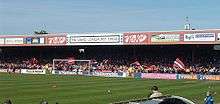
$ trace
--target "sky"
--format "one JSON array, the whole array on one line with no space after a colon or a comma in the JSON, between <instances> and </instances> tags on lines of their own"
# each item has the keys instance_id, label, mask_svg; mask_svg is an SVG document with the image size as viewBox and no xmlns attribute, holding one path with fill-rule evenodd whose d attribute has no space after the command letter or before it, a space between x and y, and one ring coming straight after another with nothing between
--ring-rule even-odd
<instances>
[{"instance_id":1,"label":"sky","mask_svg":"<svg viewBox=\"0 0 220 104\"><path fill-rule=\"evenodd\" d=\"M186 20L185 17L188 16L191 24L193 28L200 29L205 29L220 28L220 0L0 0L0 34L32 34L36 30L46 29L49 32L117 32L140 31L158 31L181 30L184 28L184 24Z\"/></svg>"}]
</instances>

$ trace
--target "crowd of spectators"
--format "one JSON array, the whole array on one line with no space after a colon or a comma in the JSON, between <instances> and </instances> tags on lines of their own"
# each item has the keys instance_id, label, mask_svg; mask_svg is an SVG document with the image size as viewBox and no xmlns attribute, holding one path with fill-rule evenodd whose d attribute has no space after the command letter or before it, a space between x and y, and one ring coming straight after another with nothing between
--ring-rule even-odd
<instances>
[{"instance_id":1,"label":"crowd of spectators","mask_svg":"<svg viewBox=\"0 0 220 104\"><path fill-rule=\"evenodd\" d=\"M35 58L26 59L20 58L9 59L7 58L3 60L0 60L0 70L3 69L10 69L14 71L16 70L25 69L50 69L48 68L52 66L52 64L48 63L46 64L41 62L37 62L39 61Z\"/></svg>"},{"instance_id":2,"label":"crowd of spectators","mask_svg":"<svg viewBox=\"0 0 220 104\"><path fill-rule=\"evenodd\" d=\"M203 74L220 74L220 55L219 51L213 51L211 46L207 47L202 46L200 47L191 45L185 46L179 45L181 46L135 46L135 48L132 46L99 46L89 47L85 48L85 52L79 52L76 48L78 47L24 47L20 48L16 47L10 47L2 49L2 52L0 52L0 70L3 69L46 69L50 70L54 69L59 70L67 70L71 71L75 69L87 70L106 71L110 71L114 72L121 71L132 73L134 72L157 73L168 73ZM53 59L67 59L71 57L74 57L74 59L82 59L91 60L90 64L89 62L80 63L68 61L64 62L65 61L56 62L53 67ZM186 68L182 69L174 68L173 65L176 58L180 58L180 59L184 64ZM195 52L190 51L195 49Z\"/></svg>"},{"instance_id":3,"label":"crowd of spectators","mask_svg":"<svg viewBox=\"0 0 220 104\"><path fill-rule=\"evenodd\" d=\"M215 66L212 61L209 60L209 63L198 63L191 65L188 63L185 64L185 69L174 68L173 65L175 58L170 58L157 57L153 58L148 58L144 60L132 59L133 60L123 59L111 59L109 58L100 60L92 59L91 58L91 62L78 62L73 60L67 61L57 61L54 65L53 67L53 63L49 61L46 62L50 62L49 63L45 63L46 61L38 61L41 59L33 58L25 59L23 60L16 58L13 60L5 59L7 60L1 60L0 63L0 70L3 69L10 69L14 70L19 69L45 69L52 70L53 68L56 70L60 70L71 71L76 69L79 70L86 70L107 71L116 72L121 71L131 73L137 72L150 73L174 73L195 74L201 74L218 75L220 74L220 70L219 66Z\"/></svg>"},{"instance_id":4,"label":"crowd of spectators","mask_svg":"<svg viewBox=\"0 0 220 104\"><path fill-rule=\"evenodd\" d=\"M212 64L206 64L208 63L201 64L203 63L191 65L186 65L184 69L177 68L173 67L174 61L175 60L173 60L169 62L164 62L164 63L160 61L151 61L154 59L151 59L139 61L138 60L130 61L130 63L126 64L121 64L126 61L124 60L118 61L118 60L116 61L109 59L107 63L105 63L105 59L103 63L103 61L97 62L100 64L96 65L99 67L95 67L95 69L102 70L110 70L114 72L115 71L127 71L130 73L136 72L151 73L175 73L192 74L201 74L218 75L220 74L220 70L219 66L215 66ZM123 62L121 63L116 63L118 62ZM162 58L161 60L163 60Z\"/></svg>"}]
</instances>

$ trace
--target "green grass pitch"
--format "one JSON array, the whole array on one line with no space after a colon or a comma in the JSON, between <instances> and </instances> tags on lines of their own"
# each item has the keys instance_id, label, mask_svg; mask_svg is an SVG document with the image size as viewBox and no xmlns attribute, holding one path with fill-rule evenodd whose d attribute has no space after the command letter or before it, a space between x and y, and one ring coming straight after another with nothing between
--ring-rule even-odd
<instances>
[{"instance_id":1,"label":"green grass pitch","mask_svg":"<svg viewBox=\"0 0 220 104\"><path fill-rule=\"evenodd\" d=\"M150 91L149 90L151 86L156 85L160 88L161 92L167 95L175 95L182 96L191 100L199 104L202 104L205 96L206 91L211 90L217 92L215 97L215 102L220 103L220 81L206 81L184 80L150 80L144 79L122 78L111 78L97 77L75 76L71 76L49 75L28 75L12 74L0 73L0 102L2 103L5 98L10 98L14 104L39 104L42 98L45 98L51 104L55 104L55 102L59 102L59 104L108 104L114 102L122 101L131 99L146 98ZM112 90L109 95L108 90Z\"/></svg>"}]
</instances>

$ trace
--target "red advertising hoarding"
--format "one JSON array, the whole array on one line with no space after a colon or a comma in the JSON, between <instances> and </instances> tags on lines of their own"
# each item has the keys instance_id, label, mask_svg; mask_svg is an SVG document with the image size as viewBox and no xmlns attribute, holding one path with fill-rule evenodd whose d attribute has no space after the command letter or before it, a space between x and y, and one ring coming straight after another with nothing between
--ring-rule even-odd
<instances>
[{"instance_id":1,"label":"red advertising hoarding","mask_svg":"<svg viewBox=\"0 0 220 104\"><path fill-rule=\"evenodd\" d=\"M46 40L46 44L55 45L65 45L67 40L65 36L50 36L52 37L47 37Z\"/></svg>"},{"instance_id":2,"label":"red advertising hoarding","mask_svg":"<svg viewBox=\"0 0 220 104\"><path fill-rule=\"evenodd\" d=\"M148 34L146 33L124 33L123 38L123 43L126 44L135 44L133 45L138 44L148 44Z\"/></svg>"}]
</instances>

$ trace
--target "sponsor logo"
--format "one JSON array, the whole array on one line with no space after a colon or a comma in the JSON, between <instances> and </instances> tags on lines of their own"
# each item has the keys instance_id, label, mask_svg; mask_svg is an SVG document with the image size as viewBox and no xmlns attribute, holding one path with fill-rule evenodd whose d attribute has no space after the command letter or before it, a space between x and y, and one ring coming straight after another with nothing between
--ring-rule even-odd
<instances>
[{"instance_id":1,"label":"sponsor logo","mask_svg":"<svg viewBox=\"0 0 220 104\"><path fill-rule=\"evenodd\" d=\"M58 37L47 37L47 44L66 44L66 37L56 36Z\"/></svg>"},{"instance_id":2,"label":"sponsor logo","mask_svg":"<svg viewBox=\"0 0 220 104\"><path fill-rule=\"evenodd\" d=\"M184 34L184 41L215 41L215 33L196 33L194 34Z\"/></svg>"},{"instance_id":3,"label":"sponsor logo","mask_svg":"<svg viewBox=\"0 0 220 104\"><path fill-rule=\"evenodd\" d=\"M24 39L22 38L5 38L5 44L24 44Z\"/></svg>"},{"instance_id":4,"label":"sponsor logo","mask_svg":"<svg viewBox=\"0 0 220 104\"><path fill-rule=\"evenodd\" d=\"M124 43L147 43L147 34L124 34Z\"/></svg>"},{"instance_id":5,"label":"sponsor logo","mask_svg":"<svg viewBox=\"0 0 220 104\"><path fill-rule=\"evenodd\" d=\"M151 40L151 42L176 42L180 41L180 34L160 34L158 35L152 35Z\"/></svg>"}]
</instances>

